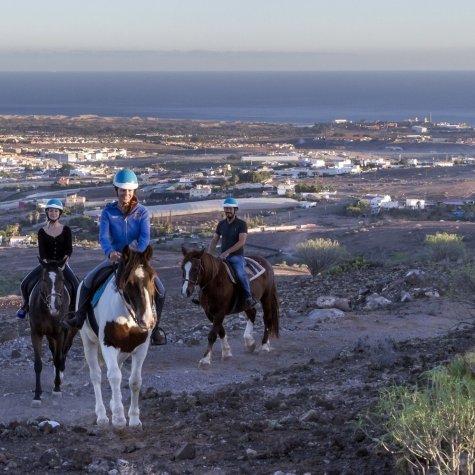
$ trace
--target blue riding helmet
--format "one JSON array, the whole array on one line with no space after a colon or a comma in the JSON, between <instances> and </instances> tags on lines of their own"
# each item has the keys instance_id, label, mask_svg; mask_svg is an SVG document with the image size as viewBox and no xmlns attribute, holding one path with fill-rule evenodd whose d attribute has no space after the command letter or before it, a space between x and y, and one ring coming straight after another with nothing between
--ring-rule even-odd
<instances>
[{"instance_id":1,"label":"blue riding helmet","mask_svg":"<svg viewBox=\"0 0 475 475\"><path fill-rule=\"evenodd\" d=\"M231 198L226 198L223 203L223 207L227 207L238 208L239 206L238 202L235 198L229 197Z\"/></svg>"},{"instance_id":2,"label":"blue riding helmet","mask_svg":"<svg viewBox=\"0 0 475 475\"><path fill-rule=\"evenodd\" d=\"M50 209L57 209L61 211L64 209L61 200L54 198L55 199L51 199L46 203L45 208L45 210Z\"/></svg>"},{"instance_id":3,"label":"blue riding helmet","mask_svg":"<svg viewBox=\"0 0 475 475\"><path fill-rule=\"evenodd\" d=\"M113 181L113 185L118 188L129 190L134 190L138 188L138 180L136 174L132 170L128 169L123 169L115 174Z\"/></svg>"}]
</instances>

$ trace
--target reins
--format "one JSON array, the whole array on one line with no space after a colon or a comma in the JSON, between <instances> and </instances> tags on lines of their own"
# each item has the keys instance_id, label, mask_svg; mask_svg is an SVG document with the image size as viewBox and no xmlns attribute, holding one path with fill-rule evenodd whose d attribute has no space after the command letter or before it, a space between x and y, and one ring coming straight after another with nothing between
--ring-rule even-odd
<instances>
[{"instance_id":1,"label":"reins","mask_svg":"<svg viewBox=\"0 0 475 475\"><path fill-rule=\"evenodd\" d=\"M211 278L205 283L200 283L200 279L202 276L201 274L204 269L203 262L202 263L203 256L200 256L202 257L198 259L199 261L199 266L197 275L195 280L188 279L184 278L183 281L191 283L194 286L199 286L201 290L205 289L216 277L219 271L219 262L216 266L212 261L212 264L213 268L217 271L213 271L212 274ZM212 257L214 256L209 256Z\"/></svg>"}]
</instances>

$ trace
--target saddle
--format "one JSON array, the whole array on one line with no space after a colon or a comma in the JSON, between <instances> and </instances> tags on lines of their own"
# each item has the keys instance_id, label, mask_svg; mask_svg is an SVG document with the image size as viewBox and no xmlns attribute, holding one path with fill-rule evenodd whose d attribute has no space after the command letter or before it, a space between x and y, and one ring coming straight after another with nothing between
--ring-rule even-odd
<instances>
[{"instance_id":1,"label":"saddle","mask_svg":"<svg viewBox=\"0 0 475 475\"><path fill-rule=\"evenodd\" d=\"M98 332L98 326L94 311L94 309L103 293L107 285L112 278L115 270L114 266L109 266L111 267L106 267L100 270L94 277L92 284L91 294L92 296L88 305L87 311L88 319L92 329L97 336Z\"/></svg>"},{"instance_id":2,"label":"saddle","mask_svg":"<svg viewBox=\"0 0 475 475\"><path fill-rule=\"evenodd\" d=\"M265 268L260 264L256 261L249 257L245 257L245 270L248 277L250 283L265 272ZM228 262L224 261L225 267L227 271L229 277L232 283L236 284L237 282L234 270Z\"/></svg>"}]
</instances>

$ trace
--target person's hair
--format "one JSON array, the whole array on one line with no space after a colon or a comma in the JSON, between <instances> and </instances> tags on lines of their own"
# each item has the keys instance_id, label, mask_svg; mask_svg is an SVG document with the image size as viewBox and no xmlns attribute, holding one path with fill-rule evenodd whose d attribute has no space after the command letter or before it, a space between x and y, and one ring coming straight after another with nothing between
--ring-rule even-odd
<instances>
[{"instance_id":1,"label":"person's hair","mask_svg":"<svg viewBox=\"0 0 475 475\"><path fill-rule=\"evenodd\" d=\"M137 205L139 202L138 198L134 191L134 194L131 199L129 203L126 208L123 209L124 213L124 214L128 215ZM116 194L118 194L118 189L116 186Z\"/></svg>"},{"instance_id":2,"label":"person's hair","mask_svg":"<svg viewBox=\"0 0 475 475\"><path fill-rule=\"evenodd\" d=\"M48 211L51 209L57 209L59 212L59 216L57 220L59 220L63 212L64 211L58 208L51 208L47 207L46 209L45 207L45 211L46 221L47 223L53 221L49 218Z\"/></svg>"}]
</instances>

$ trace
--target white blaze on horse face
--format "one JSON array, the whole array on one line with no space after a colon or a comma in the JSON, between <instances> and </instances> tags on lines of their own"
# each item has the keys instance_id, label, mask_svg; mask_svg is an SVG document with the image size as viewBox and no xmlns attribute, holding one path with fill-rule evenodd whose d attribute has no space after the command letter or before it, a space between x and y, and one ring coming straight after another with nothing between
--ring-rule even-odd
<instances>
[{"instance_id":1,"label":"white blaze on horse face","mask_svg":"<svg viewBox=\"0 0 475 475\"><path fill-rule=\"evenodd\" d=\"M56 276L56 272L49 272L48 274L51 281L51 292L48 300L48 304L49 310L52 315L56 315L58 312L55 306L56 297L57 295L55 287Z\"/></svg>"},{"instance_id":2,"label":"white blaze on horse face","mask_svg":"<svg viewBox=\"0 0 475 475\"><path fill-rule=\"evenodd\" d=\"M155 316L153 310L153 303L150 295L147 289L143 284L143 280L145 279L145 273L143 267L139 266L135 271L135 275L141 282L140 286L143 290L144 297L145 303L145 310L142 319L146 326L146 327L151 329L155 323Z\"/></svg>"},{"instance_id":3,"label":"white blaze on horse face","mask_svg":"<svg viewBox=\"0 0 475 475\"><path fill-rule=\"evenodd\" d=\"M185 277L184 280L182 290L182 295L186 297L187 295L188 297L187 290L189 283L190 273L192 265L192 264L189 260L184 266Z\"/></svg>"}]
</instances>

